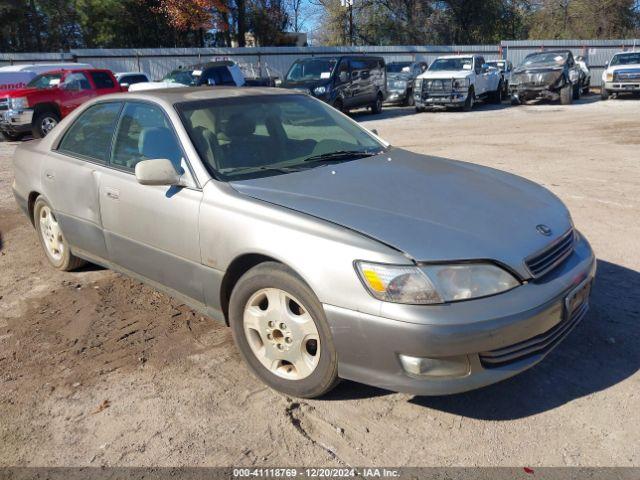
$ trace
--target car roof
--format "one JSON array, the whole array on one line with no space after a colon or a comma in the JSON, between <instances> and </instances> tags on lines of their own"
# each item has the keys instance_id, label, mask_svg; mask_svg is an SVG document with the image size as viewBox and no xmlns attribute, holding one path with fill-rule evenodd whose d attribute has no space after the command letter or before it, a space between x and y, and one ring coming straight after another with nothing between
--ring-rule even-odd
<instances>
[{"instance_id":1,"label":"car roof","mask_svg":"<svg viewBox=\"0 0 640 480\"><path fill-rule=\"evenodd\" d=\"M299 92L288 89L284 89L267 87L242 87L220 86L215 87L203 86L201 87L178 87L136 91L110 95L110 99L120 98L125 100L134 98L158 100L172 104L191 101L198 101L227 98L232 98L256 96L287 95L304 95L304 93Z\"/></svg>"},{"instance_id":2,"label":"car roof","mask_svg":"<svg viewBox=\"0 0 640 480\"><path fill-rule=\"evenodd\" d=\"M463 54L447 55L436 57L439 59L445 59L462 58L466 58L480 56L477 54L473 54L469 53L471 54Z\"/></svg>"},{"instance_id":3,"label":"car roof","mask_svg":"<svg viewBox=\"0 0 640 480\"><path fill-rule=\"evenodd\" d=\"M556 50L545 50L534 52L531 53L526 56L528 56L540 54L572 54L572 51L567 49L560 49Z\"/></svg>"},{"instance_id":4,"label":"car roof","mask_svg":"<svg viewBox=\"0 0 640 480\"><path fill-rule=\"evenodd\" d=\"M134 75L143 75L148 76L143 72L139 72L129 71L127 72L120 72L114 73L115 76Z\"/></svg>"}]
</instances>

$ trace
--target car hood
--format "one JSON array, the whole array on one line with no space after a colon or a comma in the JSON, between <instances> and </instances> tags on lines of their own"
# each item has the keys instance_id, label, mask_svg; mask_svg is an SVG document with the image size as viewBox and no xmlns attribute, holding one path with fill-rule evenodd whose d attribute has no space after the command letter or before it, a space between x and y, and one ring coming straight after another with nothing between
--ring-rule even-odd
<instances>
[{"instance_id":1,"label":"car hood","mask_svg":"<svg viewBox=\"0 0 640 480\"><path fill-rule=\"evenodd\" d=\"M392 147L384 154L353 161L314 168L288 174L231 182L231 186L244 195L311 215L351 229L373 238L403 252L416 261L435 261L492 259L510 266L525 278L530 277L524 265L524 258L541 249L570 228L571 224L569 213L560 200L543 187L511 174L472 164L416 154ZM540 223L550 227L553 233L547 238L535 229Z\"/></svg>"},{"instance_id":2,"label":"car hood","mask_svg":"<svg viewBox=\"0 0 640 480\"><path fill-rule=\"evenodd\" d=\"M514 74L531 73L542 73L555 72L559 72L563 71L564 67L563 66L549 65L539 65L537 66L532 66L526 67L522 66L515 69L513 71Z\"/></svg>"},{"instance_id":3,"label":"car hood","mask_svg":"<svg viewBox=\"0 0 640 480\"><path fill-rule=\"evenodd\" d=\"M614 72L628 70L640 70L640 64L627 64L625 65L620 65L610 66L605 70L608 72Z\"/></svg>"},{"instance_id":4,"label":"car hood","mask_svg":"<svg viewBox=\"0 0 640 480\"><path fill-rule=\"evenodd\" d=\"M44 91L44 89L28 88L17 88L19 89L5 90L0 91L0 97L13 97L11 98L25 97L37 93Z\"/></svg>"},{"instance_id":5,"label":"car hood","mask_svg":"<svg viewBox=\"0 0 640 480\"><path fill-rule=\"evenodd\" d=\"M471 76L472 71L468 70L457 70L449 71L445 70L435 71L425 71L416 78L427 79L447 79L456 78L454 79L465 78Z\"/></svg>"}]
</instances>

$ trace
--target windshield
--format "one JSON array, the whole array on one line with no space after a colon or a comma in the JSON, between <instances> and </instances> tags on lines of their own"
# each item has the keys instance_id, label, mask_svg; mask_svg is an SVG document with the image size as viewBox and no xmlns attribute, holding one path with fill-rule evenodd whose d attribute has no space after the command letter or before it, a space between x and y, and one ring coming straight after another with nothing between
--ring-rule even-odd
<instances>
[{"instance_id":1,"label":"windshield","mask_svg":"<svg viewBox=\"0 0 640 480\"><path fill-rule=\"evenodd\" d=\"M635 52L633 53L628 53L615 55L612 59L610 63L611 66L620 65L640 64L640 52Z\"/></svg>"},{"instance_id":2,"label":"windshield","mask_svg":"<svg viewBox=\"0 0 640 480\"><path fill-rule=\"evenodd\" d=\"M197 84L198 77L201 75L201 71L197 70L174 70L167 74L163 79L163 81L173 83L179 83L188 86L192 86Z\"/></svg>"},{"instance_id":3,"label":"windshield","mask_svg":"<svg viewBox=\"0 0 640 480\"><path fill-rule=\"evenodd\" d=\"M501 71L505 71L505 62L503 61L487 61L489 62L485 62L490 66L498 69Z\"/></svg>"},{"instance_id":4,"label":"windshield","mask_svg":"<svg viewBox=\"0 0 640 480\"><path fill-rule=\"evenodd\" d=\"M35 77L27 84L27 87L40 89L51 88L57 86L60 82L63 74L57 73L53 74L47 73L49 74L42 74Z\"/></svg>"},{"instance_id":5,"label":"windshield","mask_svg":"<svg viewBox=\"0 0 640 480\"><path fill-rule=\"evenodd\" d=\"M546 53L540 53L531 55L526 57L523 64L525 66L537 66L541 65L562 66L568 58L568 54L561 52L550 52Z\"/></svg>"},{"instance_id":6,"label":"windshield","mask_svg":"<svg viewBox=\"0 0 640 480\"><path fill-rule=\"evenodd\" d=\"M405 72L409 73L411 65L411 62L393 62L387 64L387 72L392 73L400 73L404 71Z\"/></svg>"},{"instance_id":7,"label":"windshield","mask_svg":"<svg viewBox=\"0 0 640 480\"><path fill-rule=\"evenodd\" d=\"M314 59L298 60L293 64L286 77L287 81L297 82L314 81L324 79L329 79L338 61L336 58L316 58Z\"/></svg>"},{"instance_id":8,"label":"windshield","mask_svg":"<svg viewBox=\"0 0 640 480\"><path fill-rule=\"evenodd\" d=\"M261 176L286 173L364 157L383 152L384 146L363 129L324 103L305 95L279 95L257 96L248 96L181 103L177 107L186 129L203 162L214 176L222 180L243 179Z\"/></svg>"},{"instance_id":9,"label":"windshield","mask_svg":"<svg viewBox=\"0 0 640 480\"><path fill-rule=\"evenodd\" d=\"M443 71L447 70L451 71L464 70L472 70L473 58L471 57L466 57L462 58L441 58L437 59L429 66L428 71Z\"/></svg>"}]
</instances>

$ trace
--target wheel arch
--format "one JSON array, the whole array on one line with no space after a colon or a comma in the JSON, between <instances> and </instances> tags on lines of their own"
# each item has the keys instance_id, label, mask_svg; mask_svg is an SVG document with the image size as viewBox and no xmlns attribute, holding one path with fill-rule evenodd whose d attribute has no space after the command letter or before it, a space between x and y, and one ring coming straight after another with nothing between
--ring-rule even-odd
<instances>
[{"instance_id":1,"label":"wheel arch","mask_svg":"<svg viewBox=\"0 0 640 480\"><path fill-rule=\"evenodd\" d=\"M302 275L285 262L277 258L260 253L245 253L233 259L226 271L221 282L220 291L220 304L224 317L225 323L229 326L229 320L228 315L230 298L234 288L238 281L246 272L260 264L267 262L275 262L284 265L289 269L304 283L311 288Z\"/></svg>"},{"instance_id":2,"label":"wheel arch","mask_svg":"<svg viewBox=\"0 0 640 480\"><path fill-rule=\"evenodd\" d=\"M35 226L34 215L34 210L36 199L42 195L39 192L35 191L31 191L28 196L27 201L27 205L30 222Z\"/></svg>"},{"instance_id":3,"label":"wheel arch","mask_svg":"<svg viewBox=\"0 0 640 480\"><path fill-rule=\"evenodd\" d=\"M34 108L34 113L33 115L34 121L38 115L44 112L51 111L55 112L60 118L62 117L60 109L58 104L54 102L48 102L42 103L37 104Z\"/></svg>"}]
</instances>

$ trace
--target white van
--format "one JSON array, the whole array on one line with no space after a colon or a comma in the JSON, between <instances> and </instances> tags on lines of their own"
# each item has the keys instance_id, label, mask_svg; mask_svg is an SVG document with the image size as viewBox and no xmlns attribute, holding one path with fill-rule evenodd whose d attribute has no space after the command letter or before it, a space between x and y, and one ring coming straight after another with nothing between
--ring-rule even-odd
<instances>
[{"instance_id":1,"label":"white van","mask_svg":"<svg viewBox=\"0 0 640 480\"><path fill-rule=\"evenodd\" d=\"M39 74L53 70L66 69L78 69L94 68L88 64L66 62L68 63L47 63L37 64L15 65L0 67L0 92L4 91L13 90L25 87L29 81Z\"/></svg>"}]
</instances>

